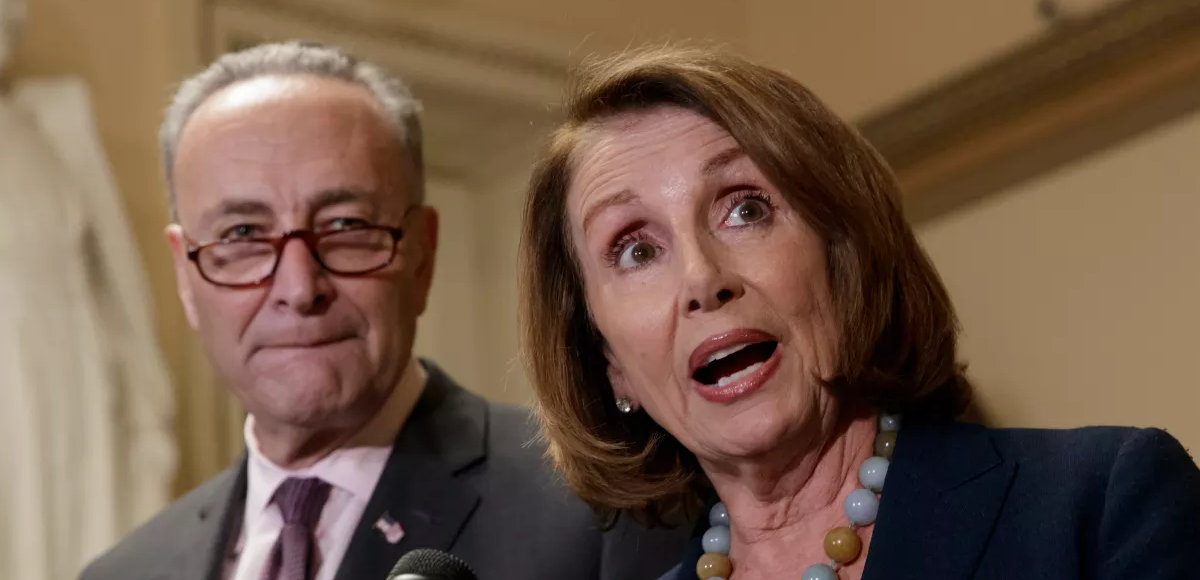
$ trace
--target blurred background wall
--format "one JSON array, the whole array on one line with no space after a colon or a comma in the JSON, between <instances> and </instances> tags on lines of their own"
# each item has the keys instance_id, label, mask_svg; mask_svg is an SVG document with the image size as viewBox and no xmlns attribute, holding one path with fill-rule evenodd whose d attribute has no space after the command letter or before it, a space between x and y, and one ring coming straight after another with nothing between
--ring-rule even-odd
<instances>
[{"instance_id":1,"label":"blurred background wall","mask_svg":"<svg viewBox=\"0 0 1200 580\"><path fill-rule=\"evenodd\" d=\"M240 412L218 386L179 309L168 249L162 234L167 214L154 137L161 112L176 83L222 51L270 39L305 37L335 43L404 74L426 106L431 203L441 209L444 224L433 302L421 325L417 349L439 361L466 385L494 399L525 403L530 395L517 350L515 263L524 180L538 140L554 118L553 106L569 66L587 56L647 42L682 41L716 43L796 75L847 119L887 123L912 103L1023 48L1076 29L1070 18L1123 4L1105 0L1065 0L1056 5L1066 19L1047 19L1054 6L1034 0L795 2L776 0L611 0L607 2L504 0L29 0L29 24L10 76L80 75L91 86L102 135L151 279L158 333L177 387L177 434L182 458L175 491L187 490L227 465L240 451ZM1180 114L1120 135L1039 164L973 189L970 198L915 216L917 229L952 292L964 325L963 358L969 361L984 416L995 425L1063 427L1098 423L1164 426L1192 448L1200 445L1200 425L1192 417L1200 402L1200 371L1193 360L1200 317L1200 230L1192 224L1200 213L1199 114ZM1114 89L1083 75L1068 88L1091 99ZM986 175L990 156L957 176ZM951 152L970 149L971 135L954 140ZM975 121L992 118L986 109L970 112ZM1007 140L1033 152L1035 141ZM1095 115L1079 126L1106 125Z\"/></svg>"}]
</instances>

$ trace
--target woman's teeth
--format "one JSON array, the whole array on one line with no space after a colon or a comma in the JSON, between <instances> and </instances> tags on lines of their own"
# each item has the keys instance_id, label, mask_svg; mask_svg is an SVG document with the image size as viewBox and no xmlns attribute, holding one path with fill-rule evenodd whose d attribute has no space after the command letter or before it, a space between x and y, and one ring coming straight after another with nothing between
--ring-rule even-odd
<instances>
[{"instance_id":1,"label":"woman's teeth","mask_svg":"<svg viewBox=\"0 0 1200 580\"><path fill-rule=\"evenodd\" d=\"M733 374L719 378L716 384L719 387L724 387L735 382L759 369L763 366L763 362L756 362ZM743 347L738 347L739 350Z\"/></svg>"},{"instance_id":2,"label":"woman's teeth","mask_svg":"<svg viewBox=\"0 0 1200 580\"><path fill-rule=\"evenodd\" d=\"M715 352L706 359L705 366L744 349L753 343L746 343L744 344L737 345Z\"/></svg>"}]
</instances>

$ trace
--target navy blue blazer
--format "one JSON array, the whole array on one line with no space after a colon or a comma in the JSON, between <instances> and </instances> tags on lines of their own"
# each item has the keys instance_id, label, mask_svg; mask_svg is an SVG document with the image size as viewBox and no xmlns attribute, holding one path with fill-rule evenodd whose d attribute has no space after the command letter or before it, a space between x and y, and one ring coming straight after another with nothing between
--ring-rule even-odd
<instances>
[{"instance_id":1,"label":"navy blue blazer","mask_svg":"<svg viewBox=\"0 0 1200 580\"><path fill-rule=\"evenodd\" d=\"M1143 580L1200 579L1200 470L1179 442L1162 430L1100 427L1065 430L993 429L965 423L913 424L900 428L864 570L863 580L984 580L1021 578ZM696 580L695 566L701 552L698 536L708 526L700 525L679 566L660 580Z\"/></svg>"}]
</instances>

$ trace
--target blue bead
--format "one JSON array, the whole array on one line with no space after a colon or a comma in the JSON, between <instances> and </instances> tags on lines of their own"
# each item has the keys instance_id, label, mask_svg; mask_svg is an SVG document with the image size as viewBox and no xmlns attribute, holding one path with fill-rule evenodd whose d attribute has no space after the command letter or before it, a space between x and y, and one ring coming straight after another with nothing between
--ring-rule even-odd
<instances>
[{"instance_id":1,"label":"blue bead","mask_svg":"<svg viewBox=\"0 0 1200 580\"><path fill-rule=\"evenodd\" d=\"M883 457L873 456L864 461L859 470L859 478L864 487L872 491L877 492L882 491L890 462Z\"/></svg>"},{"instance_id":2,"label":"blue bead","mask_svg":"<svg viewBox=\"0 0 1200 580\"><path fill-rule=\"evenodd\" d=\"M901 419L900 415L896 414L891 415L887 414L881 414L879 418L879 431L898 431L900 427Z\"/></svg>"},{"instance_id":3,"label":"blue bead","mask_svg":"<svg viewBox=\"0 0 1200 580\"><path fill-rule=\"evenodd\" d=\"M838 580L837 572L827 564L813 564L805 569L801 576L801 580Z\"/></svg>"},{"instance_id":4,"label":"blue bead","mask_svg":"<svg viewBox=\"0 0 1200 580\"><path fill-rule=\"evenodd\" d=\"M858 526L871 525L875 520L878 513L879 501L876 495L869 490L860 488L851 492L844 503L844 510L849 521Z\"/></svg>"},{"instance_id":5,"label":"blue bead","mask_svg":"<svg viewBox=\"0 0 1200 580\"><path fill-rule=\"evenodd\" d=\"M710 528L705 532L702 538L702 545L705 553L719 553L728 555L731 547L731 538L730 529L726 526L722 525L718 525Z\"/></svg>"},{"instance_id":6,"label":"blue bead","mask_svg":"<svg viewBox=\"0 0 1200 580\"><path fill-rule=\"evenodd\" d=\"M709 522L710 526L729 526L729 516L725 504L722 502L717 502L710 511L709 518Z\"/></svg>"}]
</instances>

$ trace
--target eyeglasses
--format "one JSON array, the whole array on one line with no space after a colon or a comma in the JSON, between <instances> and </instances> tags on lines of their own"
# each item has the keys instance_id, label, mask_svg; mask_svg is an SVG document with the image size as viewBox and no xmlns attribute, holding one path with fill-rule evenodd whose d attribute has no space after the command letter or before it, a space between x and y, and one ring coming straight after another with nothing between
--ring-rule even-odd
<instances>
[{"instance_id":1,"label":"eyeglasses","mask_svg":"<svg viewBox=\"0 0 1200 580\"><path fill-rule=\"evenodd\" d=\"M315 261L325 270L339 276L361 276L385 268L395 259L398 245L404 234L403 229L381 226L361 226L352 228L319 232L308 230L291 230L279 236L222 240L193 246L188 249L187 256L196 266L202 278L215 285L234 288L248 288L262 285L275 275L284 248L291 239L300 239L306 245Z\"/></svg>"}]
</instances>

